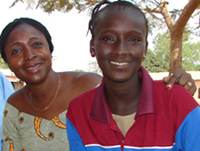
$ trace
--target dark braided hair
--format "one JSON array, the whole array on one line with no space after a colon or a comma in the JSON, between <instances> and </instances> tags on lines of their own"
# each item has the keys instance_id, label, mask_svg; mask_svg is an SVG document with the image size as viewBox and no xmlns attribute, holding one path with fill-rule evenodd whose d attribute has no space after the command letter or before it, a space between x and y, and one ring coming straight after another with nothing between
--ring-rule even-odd
<instances>
[{"instance_id":1,"label":"dark braided hair","mask_svg":"<svg viewBox=\"0 0 200 151\"><path fill-rule=\"evenodd\" d=\"M5 61L6 61L6 57L5 50L4 50L7 39L12 30L19 25L24 24L22 23L28 24L34 27L43 33L48 43L51 54L52 53L54 49L54 47L51 40L51 36L50 34L44 25L43 25L39 22L33 19L29 18L18 18L20 19L15 19L14 21L9 23L3 30L0 37L0 49L1 55L4 60Z\"/></svg>"},{"instance_id":2,"label":"dark braided hair","mask_svg":"<svg viewBox=\"0 0 200 151\"><path fill-rule=\"evenodd\" d=\"M88 31L90 31L92 35L92 40L94 37L94 30L96 25L98 21L98 16L100 13L101 12L106 9L112 9L112 8L117 6L122 7L120 6L128 7L132 7L132 8L137 10L143 14L146 24L147 34L146 33L146 38L147 40L148 32L148 20L147 20L145 15L137 6L130 2L126 1L119 0L114 2L111 2L107 0L103 0L103 1L96 5L93 10L91 16L91 18L89 22ZM101 7L105 5L108 5L106 6L100 10Z\"/></svg>"}]
</instances>

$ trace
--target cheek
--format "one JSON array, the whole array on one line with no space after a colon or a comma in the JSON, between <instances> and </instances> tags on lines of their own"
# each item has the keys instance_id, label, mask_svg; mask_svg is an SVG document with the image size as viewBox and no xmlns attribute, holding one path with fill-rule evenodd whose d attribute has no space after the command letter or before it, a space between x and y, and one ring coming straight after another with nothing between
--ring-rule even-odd
<instances>
[{"instance_id":1,"label":"cheek","mask_svg":"<svg viewBox=\"0 0 200 151\"><path fill-rule=\"evenodd\" d=\"M19 57L15 58L7 57L7 63L9 67L12 71L19 68L23 63L23 58Z\"/></svg>"},{"instance_id":2,"label":"cheek","mask_svg":"<svg viewBox=\"0 0 200 151\"><path fill-rule=\"evenodd\" d=\"M47 53L42 55L45 55L43 56L44 60L48 62L48 65L49 63L51 67L52 61L52 55L49 53Z\"/></svg>"},{"instance_id":3,"label":"cheek","mask_svg":"<svg viewBox=\"0 0 200 151\"><path fill-rule=\"evenodd\" d=\"M36 51L37 55L37 58L39 58L48 62L50 61L51 63L52 55L50 51L48 48L49 47L43 47L45 48Z\"/></svg>"},{"instance_id":4,"label":"cheek","mask_svg":"<svg viewBox=\"0 0 200 151\"><path fill-rule=\"evenodd\" d=\"M105 66L103 65L107 62L109 54L107 53L106 52L106 51L105 51L100 50L96 51L96 59L101 69L101 66Z\"/></svg>"},{"instance_id":5,"label":"cheek","mask_svg":"<svg viewBox=\"0 0 200 151\"><path fill-rule=\"evenodd\" d=\"M44 52L39 54L41 56L38 58L41 58L47 63L49 68L51 68L52 64L52 53L51 55L50 51L45 51L45 54Z\"/></svg>"},{"instance_id":6,"label":"cheek","mask_svg":"<svg viewBox=\"0 0 200 151\"><path fill-rule=\"evenodd\" d=\"M129 49L131 49L131 53L136 56L140 58L140 57L143 58L143 54L145 54L145 47L141 44L142 45L138 45L138 46L133 48L133 47Z\"/></svg>"},{"instance_id":7,"label":"cheek","mask_svg":"<svg viewBox=\"0 0 200 151\"><path fill-rule=\"evenodd\" d=\"M100 51L96 54L96 58L99 68L103 71L105 71L106 70L108 66L109 54L107 53L104 52L106 51Z\"/></svg>"},{"instance_id":8,"label":"cheek","mask_svg":"<svg viewBox=\"0 0 200 151\"><path fill-rule=\"evenodd\" d=\"M38 54L41 55L42 55L46 58L49 58L50 57L51 59L52 55L49 48L47 44L46 43L45 47L41 48L43 49L38 50Z\"/></svg>"},{"instance_id":9,"label":"cheek","mask_svg":"<svg viewBox=\"0 0 200 151\"><path fill-rule=\"evenodd\" d=\"M19 56L13 55L11 54L10 50L5 49L6 58L7 62L5 63L7 63L9 67L12 71L16 69L14 68L17 68L23 64L23 59L22 55L17 55Z\"/></svg>"},{"instance_id":10,"label":"cheek","mask_svg":"<svg viewBox=\"0 0 200 151\"><path fill-rule=\"evenodd\" d=\"M97 56L101 58L102 58L106 57L111 51L113 49L109 46L104 44L98 43L95 45L95 51Z\"/></svg>"}]
</instances>

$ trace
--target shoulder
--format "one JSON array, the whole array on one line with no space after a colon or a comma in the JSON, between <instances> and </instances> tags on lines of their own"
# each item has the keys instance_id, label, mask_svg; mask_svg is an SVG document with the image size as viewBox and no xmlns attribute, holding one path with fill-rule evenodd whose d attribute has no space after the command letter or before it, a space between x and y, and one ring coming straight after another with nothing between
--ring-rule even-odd
<instances>
[{"instance_id":1,"label":"shoulder","mask_svg":"<svg viewBox=\"0 0 200 151\"><path fill-rule=\"evenodd\" d=\"M67 114L68 113L73 112L79 114L86 111L87 112L88 110L89 112L91 108L94 100L97 88L96 88L94 89L93 89L82 94L78 96L69 103L69 106Z\"/></svg>"},{"instance_id":2,"label":"shoulder","mask_svg":"<svg viewBox=\"0 0 200 151\"><path fill-rule=\"evenodd\" d=\"M24 109L22 108L26 107L26 103L28 91L27 93L26 90L27 92L26 87L22 87L22 88L16 91L12 94L10 96L7 101L7 102L19 110Z\"/></svg>"},{"instance_id":3,"label":"shoulder","mask_svg":"<svg viewBox=\"0 0 200 151\"><path fill-rule=\"evenodd\" d=\"M71 101L69 104L68 110L66 115L67 119L69 119L73 124L78 123L79 123L83 124L86 119L84 118L87 118L91 111L93 105L94 99L96 93L96 89L98 89L96 88L94 89L93 89L87 92L80 95Z\"/></svg>"},{"instance_id":4,"label":"shoulder","mask_svg":"<svg viewBox=\"0 0 200 151\"><path fill-rule=\"evenodd\" d=\"M67 74L72 76L74 79L74 80L78 80L79 82L82 81L84 82L86 79L88 81L97 83L101 81L102 77L99 75L95 73L87 72L68 72Z\"/></svg>"},{"instance_id":5,"label":"shoulder","mask_svg":"<svg viewBox=\"0 0 200 151\"><path fill-rule=\"evenodd\" d=\"M2 123L3 125L2 138L4 133L5 136L5 131L7 134L8 130L8 129L13 128L14 128L18 122L18 120L19 110L7 102L4 109L3 114L3 123ZM15 135L16 133L12 131L11 133ZM14 124L15 126L13 126ZM7 138L7 135L6 136Z\"/></svg>"},{"instance_id":6,"label":"shoulder","mask_svg":"<svg viewBox=\"0 0 200 151\"><path fill-rule=\"evenodd\" d=\"M173 88L171 90L167 90L166 88L166 84L164 82L160 81L154 81L154 86L153 86L155 94L154 92L154 95L159 95L163 96L163 95L167 97L165 98L178 99L185 98L184 100L188 99L193 100L194 100L194 99L190 93L183 87L177 84L174 84Z\"/></svg>"},{"instance_id":7,"label":"shoulder","mask_svg":"<svg viewBox=\"0 0 200 151\"><path fill-rule=\"evenodd\" d=\"M100 75L94 73L86 72L63 72L58 74L62 75L64 80L65 78L65 82L70 83L72 84L72 82L74 86L80 86L78 87L85 90L83 90L84 92L90 90L94 88L101 82L102 78Z\"/></svg>"},{"instance_id":8,"label":"shoulder","mask_svg":"<svg viewBox=\"0 0 200 151\"><path fill-rule=\"evenodd\" d=\"M94 73L90 73L86 72L88 73L79 73L79 74L76 78L77 82L84 84L87 84L85 85L89 88L91 87L93 88L95 87L101 82L102 78L100 75Z\"/></svg>"},{"instance_id":9,"label":"shoulder","mask_svg":"<svg viewBox=\"0 0 200 151\"><path fill-rule=\"evenodd\" d=\"M198 106L198 104L191 94L183 87L177 84L175 84L171 90L167 90L166 88L166 84L164 82L160 81L154 81L154 87L153 85L154 91L154 97L156 104L161 105L161 104L165 106L165 107L169 107L176 112L177 111L181 111L186 113L186 114L188 113Z\"/></svg>"},{"instance_id":10,"label":"shoulder","mask_svg":"<svg viewBox=\"0 0 200 151\"><path fill-rule=\"evenodd\" d=\"M70 78L74 80L85 80L98 81L102 79L102 75L101 77L99 74L88 72L59 72L60 75Z\"/></svg>"},{"instance_id":11,"label":"shoulder","mask_svg":"<svg viewBox=\"0 0 200 151\"><path fill-rule=\"evenodd\" d=\"M94 99L96 92L97 88L95 88L93 89L88 91L80 95L73 99L70 103L71 107L72 106L78 107L77 106L85 108L84 107L84 106L88 106L89 104L93 104L91 103L95 100Z\"/></svg>"},{"instance_id":12,"label":"shoulder","mask_svg":"<svg viewBox=\"0 0 200 151\"><path fill-rule=\"evenodd\" d=\"M5 106L4 112L4 116L6 116L9 111L9 115L12 115L17 116L17 115L19 112L19 110L11 104L8 102L7 102Z\"/></svg>"},{"instance_id":13,"label":"shoulder","mask_svg":"<svg viewBox=\"0 0 200 151\"><path fill-rule=\"evenodd\" d=\"M166 88L166 84L162 81L154 81L154 85L153 88L154 86L154 91L157 92L163 92L158 94L165 94L170 96L179 97L184 97L186 96L193 99L192 95L183 87L177 84L174 84L173 88L171 90L167 90ZM178 95L181 94L183 95Z\"/></svg>"},{"instance_id":14,"label":"shoulder","mask_svg":"<svg viewBox=\"0 0 200 151\"><path fill-rule=\"evenodd\" d=\"M173 120L176 121L177 125L176 129L177 128L178 128L184 120L195 108L199 106L198 104L191 94L183 87L177 84L175 84L171 90L167 90L166 88L166 84L164 82L160 81L154 81L154 87L153 85L154 91L154 100L155 104L156 112L158 112L164 116L168 115L171 117L173 117ZM195 114L191 115L194 116L194 115Z\"/></svg>"}]
</instances>

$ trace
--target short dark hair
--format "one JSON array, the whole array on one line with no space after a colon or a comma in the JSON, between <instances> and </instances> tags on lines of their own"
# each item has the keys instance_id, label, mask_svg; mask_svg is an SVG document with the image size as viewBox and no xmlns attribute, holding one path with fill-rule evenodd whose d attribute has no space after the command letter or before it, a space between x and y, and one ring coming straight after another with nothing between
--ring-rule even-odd
<instances>
[{"instance_id":1,"label":"short dark hair","mask_svg":"<svg viewBox=\"0 0 200 151\"><path fill-rule=\"evenodd\" d=\"M6 60L5 48L5 44L9 35L13 29L19 25L24 24L22 23L28 24L34 27L43 33L48 43L51 54L52 53L54 49L54 47L52 43L51 36L50 34L44 25L43 25L39 22L33 19L29 18L19 18L17 19L16 19L8 24L3 30L0 37L0 49L1 55L5 62Z\"/></svg>"},{"instance_id":2,"label":"short dark hair","mask_svg":"<svg viewBox=\"0 0 200 151\"><path fill-rule=\"evenodd\" d=\"M96 5L93 10L91 16L91 18L89 22L88 31L90 31L92 35L92 40L94 37L94 30L98 20L98 14L107 8L109 9L113 9L112 8L117 6L132 7L132 8L137 10L142 13L142 14L144 17L146 25L147 32L146 35L146 40L148 36L148 21L145 15L141 10L141 9L137 7L137 6L132 3L127 1L123 1L119 0L114 2L111 2L107 0L103 0L103 1ZM104 5L108 5L106 6L100 10L100 8Z\"/></svg>"}]
</instances>

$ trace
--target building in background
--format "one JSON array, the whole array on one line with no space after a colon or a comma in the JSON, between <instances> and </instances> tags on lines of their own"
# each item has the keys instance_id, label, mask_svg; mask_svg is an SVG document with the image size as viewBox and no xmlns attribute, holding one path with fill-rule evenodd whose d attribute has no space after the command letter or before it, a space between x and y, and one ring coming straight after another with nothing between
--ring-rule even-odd
<instances>
[{"instance_id":1,"label":"building in background","mask_svg":"<svg viewBox=\"0 0 200 151\"><path fill-rule=\"evenodd\" d=\"M0 69L1 72L6 76L13 86L15 91L16 90L17 90L24 86L26 84L24 82L20 81L10 69Z\"/></svg>"},{"instance_id":2,"label":"building in background","mask_svg":"<svg viewBox=\"0 0 200 151\"><path fill-rule=\"evenodd\" d=\"M12 84L15 90L17 90L24 86L25 84L25 83L19 80L11 70L7 69L0 69L0 70L9 80ZM195 82L196 86L197 86L197 90L194 95L194 99L200 104L200 71L188 71L188 73L190 73ZM168 76L168 72L160 72L158 73L150 73L150 74L154 81L155 80L162 80L164 76Z\"/></svg>"}]
</instances>

